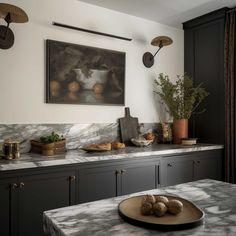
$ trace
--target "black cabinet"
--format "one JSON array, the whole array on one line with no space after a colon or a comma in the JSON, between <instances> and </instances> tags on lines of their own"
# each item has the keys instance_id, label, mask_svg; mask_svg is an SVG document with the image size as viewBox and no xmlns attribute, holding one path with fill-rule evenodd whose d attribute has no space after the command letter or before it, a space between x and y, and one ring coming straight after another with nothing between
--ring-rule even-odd
<instances>
[{"instance_id":1,"label":"black cabinet","mask_svg":"<svg viewBox=\"0 0 236 236\"><path fill-rule=\"evenodd\" d=\"M161 162L161 186L168 186L188 182L203 179L211 179L222 180L222 164L223 150L215 150L213 151L200 152L189 155L187 154L164 158Z\"/></svg>"},{"instance_id":2,"label":"black cabinet","mask_svg":"<svg viewBox=\"0 0 236 236\"><path fill-rule=\"evenodd\" d=\"M185 36L185 72L189 75L193 77L195 84L203 83L203 87L205 87L210 94L203 102L198 110L205 109L207 110L203 113L192 117L190 121L190 136L198 138L199 142L206 143L224 143L224 65L224 28L225 14L227 7L186 22L183 25Z\"/></svg>"},{"instance_id":3,"label":"black cabinet","mask_svg":"<svg viewBox=\"0 0 236 236\"><path fill-rule=\"evenodd\" d=\"M123 195L141 191L152 189L158 187L159 181L159 163L147 162L148 163L144 162L134 165L130 165L122 166L120 172L121 180L120 178L121 183L119 187L118 195Z\"/></svg>"},{"instance_id":4,"label":"black cabinet","mask_svg":"<svg viewBox=\"0 0 236 236\"><path fill-rule=\"evenodd\" d=\"M17 233L17 229L11 228L11 224L12 226L14 222L15 221L13 217L10 217L14 215L14 209L16 209L17 205L16 206L17 200L17 195L14 193L17 185L16 184L16 179L10 179L6 179L0 180L0 219L1 223L0 230L0 235L6 236L15 234Z\"/></svg>"},{"instance_id":5,"label":"black cabinet","mask_svg":"<svg viewBox=\"0 0 236 236\"><path fill-rule=\"evenodd\" d=\"M158 178L159 162L148 161L134 162L132 163L124 161L115 165L104 165L100 167L95 166L81 167L79 170L79 179L78 177L79 186L78 184L79 191L78 195L79 203L87 202L122 195L140 191L156 188L159 182Z\"/></svg>"},{"instance_id":6,"label":"black cabinet","mask_svg":"<svg viewBox=\"0 0 236 236\"><path fill-rule=\"evenodd\" d=\"M186 182L192 181L193 175L193 163L191 157L192 156L174 156L176 157L166 158L161 162L161 186L169 186Z\"/></svg>"},{"instance_id":7,"label":"black cabinet","mask_svg":"<svg viewBox=\"0 0 236 236\"><path fill-rule=\"evenodd\" d=\"M43 212L47 210L63 207L75 204L76 200L76 187L75 183L76 179L75 177L76 171L67 171L52 173L45 173L30 175L23 174L19 177L0 180L0 221L1 219L0 235L6 236L10 235L12 236L43 235Z\"/></svg>"},{"instance_id":8,"label":"black cabinet","mask_svg":"<svg viewBox=\"0 0 236 236\"><path fill-rule=\"evenodd\" d=\"M18 182L19 197L18 201L19 205L18 210L19 210L18 227L19 236L32 235L43 235L43 212L47 210L54 209L71 205L75 203L75 183L74 185L75 171L66 171L61 173L45 174L21 177Z\"/></svg>"},{"instance_id":9,"label":"black cabinet","mask_svg":"<svg viewBox=\"0 0 236 236\"><path fill-rule=\"evenodd\" d=\"M109 166L103 165L105 166L98 167L94 166L90 167L83 167L79 169L78 186L78 202L80 203L92 201L111 197L115 197L117 194L117 181L118 175L116 166Z\"/></svg>"},{"instance_id":10,"label":"black cabinet","mask_svg":"<svg viewBox=\"0 0 236 236\"><path fill-rule=\"evenodd\" d=\"M223 153L220 151L213 151L211 152L206 152L201 155L200 154L195 157L193 161L194 168L193 169L193 180L197 180L209 178L208 179L222 180L222 157Z\"/></svg>"}]
</instances>

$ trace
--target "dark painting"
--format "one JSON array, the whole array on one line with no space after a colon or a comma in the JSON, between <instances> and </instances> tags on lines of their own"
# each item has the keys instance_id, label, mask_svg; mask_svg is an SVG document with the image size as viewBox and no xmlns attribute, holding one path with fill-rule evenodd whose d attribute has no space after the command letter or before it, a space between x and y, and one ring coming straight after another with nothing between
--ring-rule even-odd
<instances>
[{"instance_id":1,"label":"dark painting","mask_svg":"<svg viewBox=\"0 0 236 236\"><path fill-rule=\"evenodd\" d=\"M47 40L47 95L46 99L47 103L73 104L110 105L124 105L125 81L125 53L121 52L97 48L61 42L51 40Z\"/></svg>"}]
</instances>

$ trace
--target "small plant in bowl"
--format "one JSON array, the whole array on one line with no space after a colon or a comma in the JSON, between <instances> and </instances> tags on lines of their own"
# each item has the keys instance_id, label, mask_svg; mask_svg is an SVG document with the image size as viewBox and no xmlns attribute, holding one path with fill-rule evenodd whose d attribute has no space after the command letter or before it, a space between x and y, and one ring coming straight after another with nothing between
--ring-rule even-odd
<instances>
[{"instance_id":1,"label":"small plant in bowl","mask_svg":"<svg viewBox=\"0 0 236 236\"><path fill-rule=\"evenodd\" d=\"M66 139L62 136L64 135L60 135L56 133L54 131L49 135L40 137L40 141L43 143L51 143L61 141Z\"/></svg>"},{"instance_id":2,"label":"small plant in bowl","mask_svg":"<svg viewBox=\"0 0 236 236\"><path fill-rule=\"evenodd\" d=\"M66 139L62 136L64 135L60 135L54 132L51 133L51 134L44 136L40 137L40 139L39 141L35 140L31 140L31 152L35 152L43 155L44 156L50 156L64 153L66 150Z\"/></svg>"}]
</instances>

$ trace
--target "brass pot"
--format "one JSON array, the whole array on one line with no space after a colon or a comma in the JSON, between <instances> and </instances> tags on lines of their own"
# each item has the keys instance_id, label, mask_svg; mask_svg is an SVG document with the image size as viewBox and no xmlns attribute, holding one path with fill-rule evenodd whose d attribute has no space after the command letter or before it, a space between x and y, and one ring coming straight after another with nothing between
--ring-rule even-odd
<instances>
[{"instance_id":1,"label":"brass pot","mask_svg":"<svg viewBox=\"0 0 236 236\"><path fill-rule=\"evenodd\" d=\"M5 140L2 147L3 153L6 159L18 159L20 156L20 146L18 141L14 141L9 139L10 140Z\"/></svg>"}]
</instances>

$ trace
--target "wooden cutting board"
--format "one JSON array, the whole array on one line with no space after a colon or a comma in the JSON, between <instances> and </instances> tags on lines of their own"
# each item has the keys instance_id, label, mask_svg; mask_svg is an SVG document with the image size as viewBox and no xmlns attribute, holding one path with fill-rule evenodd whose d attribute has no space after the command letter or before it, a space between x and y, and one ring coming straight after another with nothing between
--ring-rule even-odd
<instances>
[{"instance_id":1,"label":"wooden cutting board","mask_svg":"<svg viewBox=\"0 0 236 236\"><path fill-rule=\"evenodd\" d=\"M121 141L126 144L131 144L131 138L135 138L138 137L139 133L139 127L138 118L132 117L130 115L130 110L127 106L125 109L125 117L123 118L119 118L120 132L121 137Z\"/></svg>"}]
</instances>

